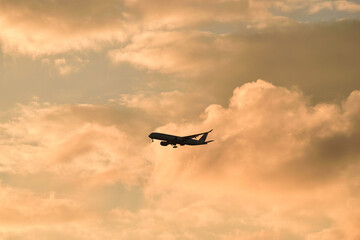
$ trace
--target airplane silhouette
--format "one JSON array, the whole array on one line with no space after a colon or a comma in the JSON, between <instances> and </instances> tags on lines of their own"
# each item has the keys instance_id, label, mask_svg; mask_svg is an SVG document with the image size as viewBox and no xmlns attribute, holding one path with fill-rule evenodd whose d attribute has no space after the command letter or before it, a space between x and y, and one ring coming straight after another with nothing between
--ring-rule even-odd
<instances>
[{"instance_id":1,"label":"airplane silhouette","mask_svg":"<svg viewBox=\"0 0 360 240\"><path fill-rule=\"evenodd\" d=\"M214 141L215 140L206 141L207 136L213 129L210 130L210 131L202 133L186 136L182 137L173 135L155 132L151 133L149 136L152 140L153 143L154 139L161 140L160 145L165 146L170 145L168 144L173 145L173 148L177 148L177 143L181 146L188 145L203 145ZM203 136L199 139L193 139L201 135Z\"/></svg>"}]
</instances>

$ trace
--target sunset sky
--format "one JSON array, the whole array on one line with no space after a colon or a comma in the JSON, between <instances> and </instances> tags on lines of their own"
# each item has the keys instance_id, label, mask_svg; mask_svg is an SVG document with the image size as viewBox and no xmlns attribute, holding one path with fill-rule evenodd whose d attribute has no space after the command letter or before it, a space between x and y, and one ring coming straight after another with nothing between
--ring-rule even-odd
<instances>
[{"instance_id":1,"label":"sunset sky","mask_svg":"<svg viewBox=\"0 0 360 240\"><path fill-rule=\"evenodd\" d=\"M0 0L0 240L306 240L360 240L360 0L56 0ZM157 140L153 144L147 136L153 131L182 135L199 133L213 129L208 138L216 141L204 146L162 147Z\"/></svg>"}]
</instances>

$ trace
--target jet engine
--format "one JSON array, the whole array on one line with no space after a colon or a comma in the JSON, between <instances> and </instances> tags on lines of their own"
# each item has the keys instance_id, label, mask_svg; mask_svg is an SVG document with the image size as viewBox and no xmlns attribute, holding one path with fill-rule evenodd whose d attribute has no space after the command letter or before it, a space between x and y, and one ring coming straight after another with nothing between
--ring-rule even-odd
<instances>
[{"instance_id":1,"label":"jet engine","mask_svg":"<svg viewBox=\"0 0 360 240\"><path fill-rule=\"evenodd\" d=\"M169 143L165 141L163 141L159 143L163 146L167 146Z\"/></svg>"}]
</instances>

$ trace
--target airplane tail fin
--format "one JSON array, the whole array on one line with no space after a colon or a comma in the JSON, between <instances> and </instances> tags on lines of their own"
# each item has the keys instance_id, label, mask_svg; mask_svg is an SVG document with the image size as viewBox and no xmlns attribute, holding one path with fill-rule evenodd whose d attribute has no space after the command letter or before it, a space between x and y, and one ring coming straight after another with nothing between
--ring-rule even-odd
<instances>
[{"instance_id":1,"label":"airplane tail fin","mask_svg":"<svg viewBox=\"0 0 360 240\"><path fill-rule=\"evenodd\" d=\"M208 133L209 133L214 129L211 129L211 130L203 134L203 135L199 140L199 141L204 142L205 142L208 135Z\"/></svg>"}]
</instances>

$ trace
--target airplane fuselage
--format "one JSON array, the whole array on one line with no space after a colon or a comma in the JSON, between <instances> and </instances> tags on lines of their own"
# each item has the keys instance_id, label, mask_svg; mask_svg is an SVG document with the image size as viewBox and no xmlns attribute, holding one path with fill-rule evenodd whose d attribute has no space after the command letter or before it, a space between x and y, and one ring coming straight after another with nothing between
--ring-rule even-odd
<instances>
[{"instance_id":1,"label":"airplane fuselage","mask_svg":"<svg viewBox=\"0 0 360 240\"><path fill-rule=\"evenodd\" d=\"M156 139L157 140L161 140L160 144L163 146L172 145L175 147L178 144L182 146L185 145L204 145L213 141L205 141L206 137L209 132L194 135L182 137L173 135L155 132L154 132L149 135L149 136L152 140ZM199 140L193 138L200 135L207 135L204 137L199 139Z\"/></svg>"},{"instance_id":2,"label":"airplane fuselage","mask_svg":"<svg viewBox=\"0 0 360 240\"><path fill-rule=\"evenodd\" d=\"M154 132L149 135L149 136L151 139L155 139L165 141L169 144L174 145L178 144L183 145L200 145L207 144L206 142L202 142L198 140L194 139L181 137L162 133Z\"/></svg>"}]
</instances>

